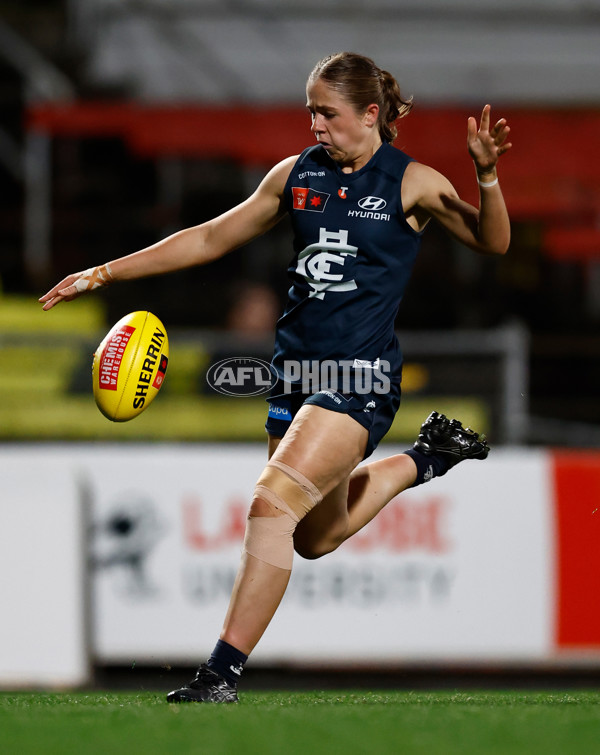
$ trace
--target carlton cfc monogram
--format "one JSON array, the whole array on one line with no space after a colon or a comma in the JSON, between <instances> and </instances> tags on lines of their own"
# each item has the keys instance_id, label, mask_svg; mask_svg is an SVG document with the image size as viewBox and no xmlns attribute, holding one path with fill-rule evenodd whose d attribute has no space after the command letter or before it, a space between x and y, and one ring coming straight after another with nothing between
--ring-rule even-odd
<instances>
[{"instance_id":1,"label":"carlton cfc monogram","mask_svg":"<svg viewBox=\"0 0 600 755\"><path fill-rule=\"evenodd\" d=\"M319 243L307 246L298 256L298 263L295 271L303 277L311 288L309 298L323 299L328 291L343 292L355 290L357 285L354 279L344 280L344 266L348 257L356 257L359 248L348 244L348 230L341 230L337 232L329 231L325 228L319 228Z\"/></svg>"}]
</instances>

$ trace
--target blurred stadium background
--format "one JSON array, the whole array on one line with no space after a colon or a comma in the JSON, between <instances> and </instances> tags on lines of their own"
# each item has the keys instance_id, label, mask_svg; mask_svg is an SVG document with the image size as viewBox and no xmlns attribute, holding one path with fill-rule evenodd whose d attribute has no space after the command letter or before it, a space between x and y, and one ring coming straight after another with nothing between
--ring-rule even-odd
<instances>
[{"instance_id":1,"label":"blurred stadium background","mask_svg":"<svg viewBox=\"0 0 600 755\"><path fill-rule=\"evenodd\" d=\"M477 257L430 227L398 323L406 356L403 409L389 436L388 447L408 442L432 407L457 415L485 430L505 461L496 474L510 477L512 461L527 458L560 466L555 449L570 447L575 478L589 480L584 497L592 506L600 486L595 474L600 444L600 177L600 2L596 0L507 0L501 5L464 0L376 0L366 3L343 0L78 0L11 2L0 1L0 389L0 460L7 481L21 463L33 485L29 497L6 482L2 504L7 570L16 551L26 550L44 479L33 463L59 454L91 466L95 454L107 454L107 463L152 449L158 466L174 449L230 459L229 467L264 441L264 400L220 398L206 386L205 372L216 357L269 355L273 325L285 297L290 231L284 222L268 236L206 268L116 287L45 315L35 299L65 274L143 247L173 231L223 212L250 192L272 164L312 143L303 101L305 78L317 59L330 52L348 48L369 55L399 78L404 95L414 95L415 110L400 126L398 146L447 175L466 199L476 201L473 171L465 146L466 118L488 102L512 124L515 145L499 172L514 227L510 254L502 262ZM91 353L111 324L134 309L151 309L165 322L172 342L169 374L159 400L134 423L112 426L98 412L91 397ZM65 572L89 562L90 534L102 519L116 538L154 542L160 529L134 493L105 492L82 473L75 481L77 506L64 511L63 529L50 517L45 533L58 538L58 547L75 549ZM566 657L551 650L461 653L428 647L416 653L419 668L545 668L594 673L600 668L600 615L585 604L579 621L595 629L557 645L576 646L579 655ZM72 585L80 609L69 615L80 628L85 670L72 678L90 680L89 667L126 666L129 649L98 649L104 585L88 597L92 578ZM552 555L538 587L560 596L582 567L590 585L600 570L596 562L564 567L564 539L560 533L559 481L542 502ZM30 684L27 667L0 663L0 684ZM176 643L159 651L183 664L195 660ZM28 617L25 611L6 632L1 658ZM18 589L5 587L15 600L32 586L32 575ZM582 515L580 533L595 534L595 521ZM397 656L397 668L410 667L410 648ZM553 607L548 636L560 636ZM152 646L138 664L157 664ZM26 513L14 520L14 501L19 500ZM521 503L526 510L531 490L522 488ZM525 550L517 572L531 567ZM544 583L567 570L568 581ZM48 683L66 681L49 670ZM260 463L252 456L248 481Z\"/></svg>"}]
</instances>

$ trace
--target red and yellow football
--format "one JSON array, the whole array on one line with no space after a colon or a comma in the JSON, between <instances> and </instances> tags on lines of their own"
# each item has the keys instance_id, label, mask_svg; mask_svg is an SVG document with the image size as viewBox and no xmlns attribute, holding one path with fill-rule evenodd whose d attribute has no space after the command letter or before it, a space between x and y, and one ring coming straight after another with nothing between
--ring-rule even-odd
<instances>
[{"instance_id":1,"label":"red and yellow football","mask_svg":"<svg viewBox=\"0 0 600 755\"><path fill-rule=\"evenodd\" d=\"M137 311L124 316L112 327L95 352L93 362L93 390L96 403L103 415L113 422L126 422L139 415L155 398L163 384L168 363L169 348L166 330L159 318L147 311Z\"/></svg>"}]
</instances>

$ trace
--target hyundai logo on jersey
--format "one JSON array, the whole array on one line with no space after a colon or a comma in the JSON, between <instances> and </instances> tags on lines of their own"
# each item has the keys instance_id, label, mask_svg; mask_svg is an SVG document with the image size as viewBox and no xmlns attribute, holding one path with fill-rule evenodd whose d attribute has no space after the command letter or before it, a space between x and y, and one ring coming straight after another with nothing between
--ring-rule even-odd
<instances>
[{"instance_id":1,"label":"hyundai logo on jersey","mask_svg":"<svg viewBox=\"0 0 600 755\"><path fill-rule=\"evenodd\" d=\"M375 211L379 211L385 208L387 203L384 199L378 197L372 196L367 196L358 201L358 204L361 209Z\"/></svg>"}]
</instances>

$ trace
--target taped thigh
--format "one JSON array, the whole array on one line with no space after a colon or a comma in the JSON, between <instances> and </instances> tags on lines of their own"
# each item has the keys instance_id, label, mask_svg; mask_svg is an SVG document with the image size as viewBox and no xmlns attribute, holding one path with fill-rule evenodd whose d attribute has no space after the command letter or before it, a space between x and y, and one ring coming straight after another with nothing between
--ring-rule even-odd
<instances>
[{"instance_id":1,"label":"taped thigh","mask_svg":"<svg viewBox=\"0 0 600 755\"><path fill-rule=\"evenodd\" d=\"M246 529L244 548L251 555L265 562L280 568L291 570L294 550L293 535L298 522L322 500L322 496L316 487L303 475L296 470L280 462L270 461L258 480L255 490L255 497L265 501L278 511L272 516L249 516Z\"/></svg>"}]
</instances>

